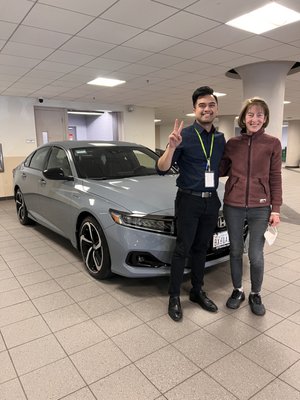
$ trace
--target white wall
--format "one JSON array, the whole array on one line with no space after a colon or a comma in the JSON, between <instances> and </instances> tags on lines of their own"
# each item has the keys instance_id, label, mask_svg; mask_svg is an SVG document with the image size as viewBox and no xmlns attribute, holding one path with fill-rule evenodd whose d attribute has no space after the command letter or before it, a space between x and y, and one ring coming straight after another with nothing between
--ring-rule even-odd
<instances>
[{"instance_id":1,"label":"white wall","mask_svg":"<svg viewBox=\"0 0 300 400\"><path fill-rule=\"evenodd\" d=\"M168 142L168 137L173 130L174 128L174 123L172 123L172 124L164 126L161 125L160 128L160 139L159 148L163 150L164 150Z\"/></svg>"},{"instance_id":2,"label":"white wall","mask_svg":"<svg viewBox=\"0 0 300 400\"><path fill-rule=\"evenodd\" d=\"M121 134L120 140L136 143L142 144L154 150L155 150L155 134L154 113L154 109L152 109L141 107L134 107L134 111L130 112L126 110L123 115L123 131Z\"/></svg>"},{"instance_id":3,"label":"white wall","mask_svg":"<svg viewBox=\"0 0 300 400\"><path fill-rule=\"evenodd\" d=\"M0 143L2 143L3 153L5 157L10 156L10 157L28 154L36 148L36 135L33 104L35 103L34 99L30 99L0 96L0 119L1 123L0 136ZM34 140L34 143L26 142L29 140Z\"/></svg>"},{"instance_id":4,"label":"white wall","mask_svg":"<svg viewBox=\"0 0 300 400\"><path fill-rule=\"evenodd\" d=\"M90 140L113 140L112 114L106 112L101 116L93 118L91 117L86 118L87 126L87 139Z\"/></svg>"}]
</instances>

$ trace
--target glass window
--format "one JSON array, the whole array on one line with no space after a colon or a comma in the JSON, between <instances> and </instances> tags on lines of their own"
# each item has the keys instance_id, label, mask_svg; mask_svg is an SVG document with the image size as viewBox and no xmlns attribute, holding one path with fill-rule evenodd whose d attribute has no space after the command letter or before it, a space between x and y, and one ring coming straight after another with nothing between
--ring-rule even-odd
<instances>
[{"instance_id":1,"label":"glass window","mask_svg":"<svg viewBox=\"0 0 300 400\"><path fill-rule=\"evenodd\" d=\"M62 149L57 147L52 147L47 166L47 169L54 168L61 168L63 171L65 176L71 176L72 174L70 165L67 156L66 152Z\"/></svg>"},{"instance_id":2,"label":"glass window","mask_svg":"<svg viewBox=\"0 0 300 400\"><path fill-rule=\"evenodd\" d=\"M75 166L78 174L80 178L101 179L107 179L129 177L152 175L156 175L157 173L155 167L158 157L156 153L145 147L134 147L124 146L108 145L106 146L101 146L77 148L72 149ZM174 173L173 169L170 173Z\"/></svg>"},{"instance_id":3,"label":"glass window","mask_svg":"<svg viewBox=\"0 0 300 400\"><path fill-rule=\"evenodd\" d=\"M44 170L46 159L49 151L49 147L44 147L39 149L33 154L33 155L30 161L30 168L36 169L39 170Z\"/></svg>"}]
</instances>

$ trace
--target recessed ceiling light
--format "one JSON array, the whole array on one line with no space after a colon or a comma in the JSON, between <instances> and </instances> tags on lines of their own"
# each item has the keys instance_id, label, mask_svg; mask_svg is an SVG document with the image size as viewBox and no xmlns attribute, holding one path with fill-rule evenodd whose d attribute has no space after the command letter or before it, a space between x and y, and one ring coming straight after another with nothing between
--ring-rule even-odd
<instances>
[{"instance_id":1,"label":"recessed ceiling light","mask_svg":"<svg viewBox=\"0 0 300 400\"><path fill-rule=\"evenodd\" d=\"M161 119L154 119L155 124L156 123L161 122Z\"/></svg>"},{"instance_id":2,"label":"recessed ceiling light","mask_svg":"<svg viewBox=\"0 0 300 400\"><path fill-rule=\"evenodd\" d=\"M226 96L226 93L214 92L213 94L218 97Z\"/></svg>"},{"instance_id":3,"label":"recessed ceiling light","mask_svg":"<svg viewBox=\"0 0 300 400\"><path fill-rule=\"evenodd\" d=\"M226 24L234 27L240 29L257 34L260 34L271 30L300 20L300 13L294 11L288 8L278 4L274 2L272 2L264 6L253 11L231 20L226 23Z\"/></svg>"},{"instance_id":4,"label":"recessed ceiling light","mask_svg":"<svg viewBox=\"0 0 300 400\"><path fill-rule=\"evenodd\" d=\"M189 113L185 115L188 117L195 117L195 114L193 113Z\"/></svg>"},{"instance_id":5,"label":"recessed ceiling light","mask_svg":"<svg viewBox=\"0 0 300 400\"><path fill-rule=\"evenodd\" d=\"M103 115L104 112L102 111L82 111L68 110L67 112L68 114L85 115Z\"/></svg>"},{"instance_id":6,"label":"recessed ceiling light","mask_svg":"<svg viewBox=\"0 0 300 400\"><path fill-rule=\"evenodd\" d=\"M110 87L112 87L125 83L126 81L114 79L104 78L97 78L91 81L87 82L87 84L94 85Z\"/></svg>"},{"instance_id":7,"label":"recessed ceiling light","mask_svg":"<svg viewBox=\"0 0 300 400\"><path fill-rule=\"evenodd\" d=\"M284 101L284 104L290 104L292 102L290 101Z\"/></svg>"}]
</instances>

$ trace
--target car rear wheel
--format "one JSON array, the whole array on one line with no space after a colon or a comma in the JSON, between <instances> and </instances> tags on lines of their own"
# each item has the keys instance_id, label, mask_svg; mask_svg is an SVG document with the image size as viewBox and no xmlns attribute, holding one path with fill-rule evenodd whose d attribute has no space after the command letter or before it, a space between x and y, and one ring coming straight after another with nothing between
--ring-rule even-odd
<instances>
[{"instance_id":1,"label":"car rear wheel","mask_svg":"<svg viewBox=\"0 0 300 400\"><path fill-rule=\"evenodd\" d=\"M105 236L98 222L92 217L88 217L81 223L79 234L80 250L82 257L88 271L94 278L99 279L106 279L112 276L111 269L111 264L108 246Z\"/></svg>"},{"instance_id":2,"label":"car rear wheel","mask_svg":"<svg viewBox=\"0 0 300 400\"><path fill-rule=\"evenodd\" d=\"M28 213L24 199L23 193L22 193L20 189L18 189L16 193L15 199L16 205L17 214L19 221L22 225L27 225L32 223L32 220L28 217Z\"/></svg>"}]
</instances>

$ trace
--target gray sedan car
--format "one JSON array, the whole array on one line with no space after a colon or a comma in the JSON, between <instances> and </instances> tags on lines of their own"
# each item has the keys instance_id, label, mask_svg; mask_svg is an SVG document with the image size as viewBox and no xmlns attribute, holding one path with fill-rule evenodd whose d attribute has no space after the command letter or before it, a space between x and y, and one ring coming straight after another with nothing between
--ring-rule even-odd
<instances>
[{"instance_id":1,"label":"gray sedan car","mask_svg":"<svg viewBox=\"0 0 300 400\"><path fill-rule=\"evenodd\" d=\"M113 273L129 277L151 277L169 274L170 263L176 237L176 226L174 218L174 202L176 191L176 170L172 170L165 176L158 176L154 167L159 155L144 146L124 142L77 141L61 141L43 145L30 154L14 171L14 193L19 221L24 225L36 222L65 237L80 251L86 267L92 276L99 279L106 279ZM218 224L207 254L207 266L223 261L228 258L229 242L224 219L220 213Z\"/></svg>"}]
</instances>

